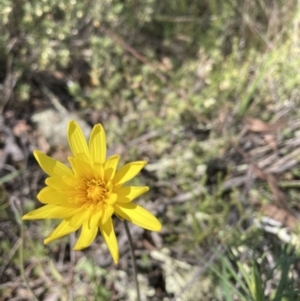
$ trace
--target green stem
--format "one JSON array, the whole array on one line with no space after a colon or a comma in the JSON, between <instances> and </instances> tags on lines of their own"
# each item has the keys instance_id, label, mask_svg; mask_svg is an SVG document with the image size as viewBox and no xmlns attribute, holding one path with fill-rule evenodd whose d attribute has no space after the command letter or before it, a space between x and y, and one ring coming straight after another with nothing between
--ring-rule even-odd
<instances>
[{"instance_id":1,"label":"green stem","mask_svg":"<svg viewBox=\"0 0 300 301\"><path fill-rule=\"evenodd\" d=\"M135 256L134 252L134 248L130 231L128 225L127 221L123 220L125 227L126 235L127 233L130 249L132 262L134 274L136 289L137 297L137 301L141 301L140 295L139 284L137 277L137 268Z\"/></svg>"}]
</instances>

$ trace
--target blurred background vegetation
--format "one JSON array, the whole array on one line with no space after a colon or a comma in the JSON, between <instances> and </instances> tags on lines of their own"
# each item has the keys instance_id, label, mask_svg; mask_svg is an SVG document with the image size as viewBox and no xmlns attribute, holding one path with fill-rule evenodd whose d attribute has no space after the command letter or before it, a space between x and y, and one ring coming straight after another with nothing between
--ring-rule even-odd
<instances>
[{"instance_id":1,"label":"blurred background vegetation","mask_svg":"<svg viewBox=\"0 0 300 301\"><path fill-rule=\"evenodd\" d=\"M121 252L120 264L114 266L100 236L88 250L72 253L73 236L45 246L42 239L55 227L52 221L40 221L21 224L21 213L37 207L36 193L44 184L44 176L32 158L32 150L39 149L63 161L68 155L65 133L67 121L74 118L81 121L87 132L94 123L101 122L106 130L110 152L121 154L123 162L146 159L149 163L136 184L146 184L152 189L141 201L163 222L164 230L157 235L131 227L135 242L143 300L290 300L300 300L299 220L300 154L300 87L300 6L297 0L201 0L126 0L63 1L53 0L0 0L0 7L0 119L0 300L33 300L32 293L40 300L135 300L132 270L123 226L115 221Z\"/></svg>"}]
</instances>

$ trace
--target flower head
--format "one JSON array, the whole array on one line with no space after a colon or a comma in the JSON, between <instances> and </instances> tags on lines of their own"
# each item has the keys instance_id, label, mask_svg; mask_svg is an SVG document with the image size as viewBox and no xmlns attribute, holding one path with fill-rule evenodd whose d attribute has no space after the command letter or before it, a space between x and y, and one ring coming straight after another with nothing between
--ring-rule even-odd
<instances>
[{"instance_id":1,"label":"flower head","mask_svg":"<svg viewBox=\"0 0 300 301\"><path fill-rule=\"evenodd\" d=\"M148 191L148 187L125 186L124 184L136 176L145 165L146 161L139 161L128 163L116 171L119 160L119 155L114 155L106 159L106 141L104 129L101 124L95 125L90 135L88 146L81 129L75 121L69 121L67 136L73 156L68 158L71 168L56 160L38 151L34 151L34 156L41 167L49 176L45 182L47 186L40 191L37 197L39 201L45 205L40 208L30 212L23 216L23 220L46 219L63 219L54 231L44 240L45 244L49 243L81 228L81 232L73 250L79 250L87 247L93 242L99 229L112 255L114 262L118 262L119 255L118 246L113 226L112 215L116 215L148 230L157 231L161 230L161 225L157 218L148 211L132 202L135 198Z\"/></svg>"}]
</instances>

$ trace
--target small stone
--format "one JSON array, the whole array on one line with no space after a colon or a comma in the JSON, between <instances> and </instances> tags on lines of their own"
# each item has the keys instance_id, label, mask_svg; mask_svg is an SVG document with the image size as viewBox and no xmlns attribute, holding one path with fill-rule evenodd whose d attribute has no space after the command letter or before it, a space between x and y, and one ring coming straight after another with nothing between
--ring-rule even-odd
<instances>
[{"instance_id":1,"label":"small stone","mask_svg":"<svg viewBox=\"0 0 300 301\"><path fill-rule=\"evenodd\" d=\"M51 147L55 147L59 146L68 147L67 130L67 125L70 120L75 120L79 125L83 131L86 138L88 138L90 131L91 133L91 128L84 120L80 119L77 115L73 113L63 112L58 112L52 109L49 109L44 111L34 114L31 119L37 126L37 128L42 136L45 138Z\"/></svg>"}]
</instances>

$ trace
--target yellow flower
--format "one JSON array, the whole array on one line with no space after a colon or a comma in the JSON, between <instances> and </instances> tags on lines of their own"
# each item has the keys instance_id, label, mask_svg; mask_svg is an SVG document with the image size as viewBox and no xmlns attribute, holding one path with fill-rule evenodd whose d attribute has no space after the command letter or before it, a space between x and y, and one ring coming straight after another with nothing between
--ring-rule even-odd
<instances>
[{"instance_id":1,"label":"yellow flower","mask_svg":"<svg viewBox=\"0 0 300 301\"><path fill-rule=\"evenodd\" d=\"M125 183L135 177L145 165L145 161L130 162L117 171L116 170L119 160L119 155L114 155L106 160L106 141L104 129L100 124L95 125L90 135L88 146L81 129L75 121L70 121L68 127L68 140L73 156L68 158L71 168L56 160L38 151L34 151L34 155L40 166L49 176L45 182L47 186L40 191L37 197L41 203L46 204L40 208L30 212L23 216L23 220L46 219L64 219L44 241L45 245L82 227L80 235L73 249L78 250L88 247L92 243L96 236L99 228L116 264L119 258L118 246L111 215L116 215L148 230L157 231L161 230L161 225L157 218L148 211L132 202L135 198L148 191L149 187L124 186Z\"/></svg>"}]
</instances>

